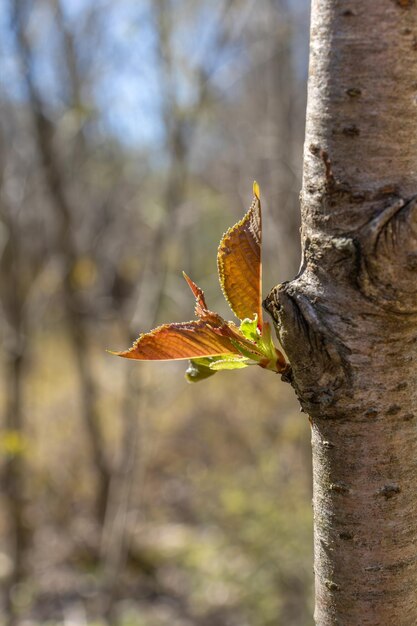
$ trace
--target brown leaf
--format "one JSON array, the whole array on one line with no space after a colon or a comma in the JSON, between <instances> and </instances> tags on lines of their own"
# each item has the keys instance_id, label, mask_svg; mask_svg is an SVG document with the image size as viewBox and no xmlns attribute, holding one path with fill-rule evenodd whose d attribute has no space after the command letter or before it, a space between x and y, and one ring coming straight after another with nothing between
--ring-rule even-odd
<instances>
[{"instance_id":1,"label":"brown leaf","mask_svg":"<svg viewBox=\"0 0 417 626\"><path fill-rule=\"evenodd\" d=\"M257 314L259 327L262 327L261 282L261 253L262 233L261 210L258 184L254 183L254 195L251 207L240 222L236 224L226 232L220 243L217 256L219 279L225 297L234 313L239 319L252 318Z\"/></svg>"},{"instance_id":2,"label":"brown leaf","mask_svg":"<svg viewBox=\"0 0 417 626\"><path fill-rule=\"evenodd\" d=\"M191 290L196 300L195 311L196 316L200 318L204 318L204 317L208 311L203 290L196 285L188 276L184 271L183 276Z\"/></svg>"},{"instance_id":3,"label":"brown leaf","mask_svg":"<svg viewBox=\"0 0 417 626\"><path fill-rule=\"evenodd\" d=\"M144 360L172 360L193 359L201 357L214 356L233 353L239 354L238 350L233 344L229 337L218 334L203 320L168 324L160 326L148 333L142 334L129 350L113 353L119 356L131 359Z\"/></svg>"}]
</instances>

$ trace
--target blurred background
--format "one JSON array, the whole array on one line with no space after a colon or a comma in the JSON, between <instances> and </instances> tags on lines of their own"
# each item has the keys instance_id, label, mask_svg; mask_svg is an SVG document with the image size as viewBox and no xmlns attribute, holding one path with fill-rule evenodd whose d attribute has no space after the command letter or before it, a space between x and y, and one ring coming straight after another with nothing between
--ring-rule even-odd
<instances>
[{"instance_id":1,"label":"blurred background","mask_svg":"<svg viewBox=\"0 0 417 626\"><path fill-rule=\"evenodd\" d=\"M275 283L291 278L299 268L299 193L306 92L309 6L306 0L2 0L0 15L0 372L0 584L0 625L5 626L306 626L312 624L312 530L309 428L288 385L260 368L221 373L194 386L184 382L184 363L137 363L112 357L104 349L126 349L138 335L161 322L192 320L194 303L180 272L184 269L205 291L210 307L231 319L219 287L216 271L216 249L223 232L240 218L250 204L253 179L261 184L264 213L264 296Z\"/></svg>"}]
</instances>

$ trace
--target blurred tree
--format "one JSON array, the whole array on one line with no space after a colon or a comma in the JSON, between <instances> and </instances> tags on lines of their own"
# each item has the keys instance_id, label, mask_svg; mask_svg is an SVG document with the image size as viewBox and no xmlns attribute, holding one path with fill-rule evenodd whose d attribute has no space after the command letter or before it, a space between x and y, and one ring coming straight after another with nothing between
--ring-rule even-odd
<instances>
[{"instance_id":1,"label":"blurred tree","mask_svg":"<svg viewBox=\"0 0 417 626\"><path fill-rule=\"evenodd\" d=\"M25 510L30 489L26 459L30 444L27 434L24 401L24 378L26 369L31 366L31 337L33 329L43 312L43 307L37 297L37 291L49 258L47 251L51 233L46 224L46 211L37 204L42 197L38 172L27 167L33 157L27 141L30 131L24 113L14 111L6 102L2 102L1 113L0 141L0 311L2 322L2 339L6 396L3 429L0 440L0 453L3 461L1 481L6 498L5 514L8 518L11 571L7 581L6 594L11 625L15 617L11 592L14 586L20 582L26 570L26 553L30 545L30 537L33 526Z\"/></svg>"},{"instance_id":2,"label":"blurred tree","mask_svg":"<svg viewBox=\"0 0 417 626\"><path fill-rule=\"evenodd\" d=\"M62 283L67 321L77 365L84 422L89 434L99 484L96 507L98 520L104 519L107 504L111 473L106 455L97 409L97 392L93 372L94 368L88 353L88 328L86 324L86 304L83 300L79 287L89 269L85 270L85 262L79 250L75 236L74 221L77 215L70 202L61 156L54 141L54 129L45 110L46 106L37 88L34 73L34 56L26 28L27 13L31 8L30 3L14 2L13 7L13 15L20 55L33 118L34 136L46 184L59 225L56 244L63 261L63 279ZM65 47L68 74L70 78L68 89L69 106L76 110L81 106L80 97L80 82L78 78L73 51L73 43L68 31L61 31ZM82 149L82 133L77 133L76 139L77 153ZM57 24L62 27L62 13L59 9ZM59 3L54 3L59 8Z\"/></svg>"},{"instance_id":3,"label":"blurred tree","mask_svg":"<svg viewBox=\"0 0 417 626\"><path fill-rule=\"evenodd\" d=\"M336 0L316 0L312 8L310 72L302 199L303 266L295 280L276 287L268 298L268 308L274 316L293 369L292 384L312 424L315 530L316 623L322 626L333 624L416 624L417 618L416 506L417 440L415 424L416 411L417 215L416 189L417 135L415 120L416 57L410 53L417 22L417 10L412 2L384 2L365 5L355 0L344 10Z\"/></svg>"}]
</instances>

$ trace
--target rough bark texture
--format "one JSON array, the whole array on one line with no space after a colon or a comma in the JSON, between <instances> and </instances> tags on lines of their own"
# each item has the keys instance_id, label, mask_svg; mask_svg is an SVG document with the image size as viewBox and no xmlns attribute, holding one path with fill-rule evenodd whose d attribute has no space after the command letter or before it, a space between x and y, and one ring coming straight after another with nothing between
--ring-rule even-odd
<instances>
[{"instance_id":1,"label":"rough bark texture","mask_svg":"<svg viewBox=\"0 0 417 626\"><path fill-rule=\"evenodd\" d=\"M316 623L321 626L416 626L417 617L417 3L411 0L381 0L377 2L324 0L312 0L311 51L302 204L302 232L303 260L300 273L292 282L276 286L264 303L277 322L277 329L292 366L291 382L312 425L315 537Z\"/></svg>"}]
</instances>

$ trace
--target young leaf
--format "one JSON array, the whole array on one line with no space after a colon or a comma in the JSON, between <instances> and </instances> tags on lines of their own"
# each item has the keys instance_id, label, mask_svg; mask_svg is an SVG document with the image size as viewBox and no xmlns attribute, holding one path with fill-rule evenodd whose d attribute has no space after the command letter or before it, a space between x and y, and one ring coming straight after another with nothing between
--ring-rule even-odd
<instances>
[{"instance_id":1,"label":"young leaf","mask_svg":"<svg viewBox=\"0 0 417 626\"><path fill-rule=\"evenodd\" d=\"M209 367L209 366L199 362L199 360L190 360L189 365L185 373L185 376L188 382L197 382L204 379L214 375L216 372Z\"/></svg>"},{"instance_id":2,"label":"young leaf","mask_svg":"<svg viewBox=\"0 0 417 626\"><path fill-rule=\"evenodd\" d=\"M243 368L251 364L257 364L253 361L250 361L246 358L240 355L230 354L225 354L218 357L210 357L192 360L190 360L189 365L185 373L186 379L190 382L197 382L215 374L216 371L225 370L230 370Z\"/></svg>"},{"instance_id":3,"label":"young leaf","mask_svg":"<svg viewBox=\"0 0 417 626\"><path fill-rule=\"evenodd\" d=\"M236 224L226 232L220 243L217 256L219 279L225 297L234 313L239 319L252 318L256 313L258 320L258 325L262 329L261 280L261 255L262 233L260 197L258 184L254 182L253 189L254 195L251 207L240 222Z\"/></svg>"},{"instance_id":4,"label":"young leaf","mask_svg":"<svg viewBox=\"0 0 417 626\"><path fill-rule=\"evenodd\" d=\"M246 318L241 322L239 329L246 338L254 342L258 342L261 337L261 334L258 327L258 322L257 315L255 315L253 320Z\"/></svg>"},{"instance_id":5,"label":"young leaf","mask_svg":"<svg viewBox=\"0 0 417 626\"><path fill-rule=\"evenodd\" d=\"M259 348L266 358L260 363L261 367L278 372L284 372L288 367L287 363L284 356L281 351L276 348L272 339L271 328L269 323L265 321L263 328L262 335L259 342Z\"/></svg>"},{"instance_id":6,"label":"young leaf","mask_svg":"<svg viewBox=\"0 0 417 626\"><path fill-rule=\"evenodd\" d=\"M195 312L196 316L202 319L209 313L206 303L204 294L203 290L196 285L188 276L184 271L182 273L196 300L195 308Z\"/></svg>"},{"instance_id":7,"label":"young leaf","mask_svg":"<svg viewBox=\"0 0 417 626\"><path fill-rule=\"evenodd\" d=\"M119 356L132 359L143 360L181 360L232 353L239 354L239 350L235 347L229 337L218 334L202 320L188 322L168 324L159 327L146 334L142 334L129 350L113 353Z\"/></svg>"},{"instance_id":8,"label":"young leaf","mask_svg":"<svg viewBox=\"0 0 417 626\"><path fill-rule=\"evenodd\" d=\"M231 358L225 359L220 359L213 362L210 366L211 371L230 370L239 369L247 367L250 363L247 361L249 360L242 356L240 357Z\"/></svg>"},{"instance_id":9,"label":"young leaf","mask_svg":"<svg viewBox=\"0 0 417 626\"><path fill-rule=\"evenodd\" d=\"M198 320L180 323L166 324L140 336L129 350L112 353L123 357L138 360L175 360L190 359L190 364L186 372L187 381L194 382L206 378L223 369L236 369L255 364L275 372L284 372L287 368L284 355L273 345L269 323L262 321L261 294L261 214L259 186L254 182L254 198L249 210L240 222L227 231L220 243L218 251L218 267L220 282L223 292L233 311L241 321L240 328L232 322L226 321L218 314L208 309L203 291L183 272L184 277L195 298L195 313Z\"/></svg>"}]
</instances>

